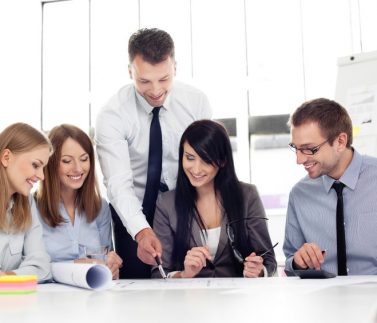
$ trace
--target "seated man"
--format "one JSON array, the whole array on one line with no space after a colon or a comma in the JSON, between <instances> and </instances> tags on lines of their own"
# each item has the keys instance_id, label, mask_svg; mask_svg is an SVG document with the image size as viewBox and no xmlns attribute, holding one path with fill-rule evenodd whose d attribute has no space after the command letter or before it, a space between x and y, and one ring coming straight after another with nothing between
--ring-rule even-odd
<instances>
[{"instance_id":1,"label":"seated man","mask_svg":"<svg viewBox=\"0 0 377 323\"><path fill-rule=\"evenodd\" d=\"M286 271L297 269L322 269L338 275L358 275L377 274L377 240L376 236L377 224L377 158L360 155L352 146L352 122L346 110L336 102L322 98L303 103L293 114L290 119L291 135L292 140L290 146L296 154L298 164L302 164L308 174L293 187L290 193L283 249L286 256Z\"/></svg>"}]
</instances>

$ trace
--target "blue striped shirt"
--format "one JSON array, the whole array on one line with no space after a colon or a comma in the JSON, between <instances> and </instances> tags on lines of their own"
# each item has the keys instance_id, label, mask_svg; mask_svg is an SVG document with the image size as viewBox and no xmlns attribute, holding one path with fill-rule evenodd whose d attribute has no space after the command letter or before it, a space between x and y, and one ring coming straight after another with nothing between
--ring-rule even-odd
<instances>
[{"instance_id":1,"label":"blue striped shirt","mask_svg":"<svg viewBox=\"0 0 377 323\"><path fill-rule=\"evenodd\" d=\"M39 217L39 220L43 228L43 239L45 243L46 249L51 258L51 262L60 262L73 261L80 258L85 258L83 246L93 248L105 246L112 251L111 215L109 206L105 199L102 199L102 207L97 217L90 223L87 222L85 214L82 214L76 207L75 212L74 224L72 224L69 216L62 202L59 206L59 211L65 222L54 228L49 226L42 218L33 198L31 208L31 212Z\"/></svg>"},{"instance_id":2,"label":"blue striped shirt","mask_svg":"<svg viewBox=\"0 0 377 323\"><path fill-rule=\"evenodd\" d=\"M339 180L346 185L343 191L346 246L348 275L368 275L377 274L377 158L361 155L354 150L353 158L349 166ZM337 273L336 221L336 214L337 196L335 190L331 189L334 179L326 175L313 179L307 176L297 183L290 192L285 231L285 240L283 248L286 258L286 270L292 271L293 254L305 243L316 243L322 250L326 250L325 261L320 268L333 273Z\"/></svg>"}]
</instances>

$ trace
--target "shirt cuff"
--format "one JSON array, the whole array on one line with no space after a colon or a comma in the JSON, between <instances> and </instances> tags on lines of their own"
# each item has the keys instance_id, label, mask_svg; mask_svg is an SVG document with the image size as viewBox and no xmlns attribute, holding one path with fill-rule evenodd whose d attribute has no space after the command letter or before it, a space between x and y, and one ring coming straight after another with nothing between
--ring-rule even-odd
<instances>
[{"instance_id":1,"label":"shirt cuff","mask_svg":"<svg viewBox=\"0 0 377 323\"><path fill-rule=\"evenodd\" d=\"M175 274L179 272L180 271L171 271L173 272L169 272L167 275L167 278L173 278Z\"/></svg>"},{"instance_id":2,"label":"shirt cuff","mask_svg":"<svg viewBox=\"0 0 377 323\"><path fill-rule=\"evenodd\" d=\"M286 271L291 272L293 273L294 271L293 265L293 261L294 257L292 256L286 260L286 264L285 269Z\"/></svg>"},{"instance_id":3,"label":"shirt cuff","mask_svg":"<svg viewBox=\"0 0 377 323\"><path fill-rule=\"evenodd\" d=\"M135 236L142 230L147 228L151 228L145 217L145 215L141 212L135 216L131 219L126 220L121 216L119 216L123 224L127 230L134 240L135 240Z\"/></svg>"},{"instance_id":4,"label":"shirt cuff","mask_svg":"<svg viewBox=\"0 0 377 323\"><path fill-rule=\"evenodd\" d=\"M268 278L268 272L265 266L263 266L263 268L264 276L258 278ZM244 270L243 272L243 277L245 278L249 278L244 275Z\"/></svg>"}]
</instances>

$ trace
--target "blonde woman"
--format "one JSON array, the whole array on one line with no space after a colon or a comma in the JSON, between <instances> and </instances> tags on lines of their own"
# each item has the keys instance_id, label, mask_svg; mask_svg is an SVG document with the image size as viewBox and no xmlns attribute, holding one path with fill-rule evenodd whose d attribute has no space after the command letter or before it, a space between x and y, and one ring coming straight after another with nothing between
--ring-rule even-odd
<instances>
[{"instance_id":1,"label":"blonde woman","mask_svg":"<svg viewBox=\"0 0 377 323\"><path fill-rule=\"evenodd\" d=\"M42 228L37 218L31 215L28 196L34 184L39 181L44 179L43 168L47 165L52 148L48 139L41 133L29 125L22 123L16 123L3 130L0 134L0 220L0 275L37 275L39 282L50 278L50 259L45 250L42 234Z\"/></svg>"}]
</instances>

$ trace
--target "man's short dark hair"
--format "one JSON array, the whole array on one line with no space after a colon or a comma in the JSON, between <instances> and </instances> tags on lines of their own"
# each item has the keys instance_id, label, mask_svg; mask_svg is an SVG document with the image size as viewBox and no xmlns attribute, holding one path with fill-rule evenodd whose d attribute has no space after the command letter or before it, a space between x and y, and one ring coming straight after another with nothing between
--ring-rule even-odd
<instances>
[{"instance_id":1,"label":"man's short dark hair","mask_svg":"<svg viewBox=\"0 0 377 323\"><path fill-rule=\"evenodd\" d=\"M350 117L345 108L335 101L323 98L320 98L305 102L292 114L288 123L289 126L297 127L309 122L313 122L317 123L321 131L322 135L328 139L331 145L339 134L344 132L348 135L347 147L349 148L352 144L353 139L352 130L352 122Z\"/></svg>"},{"instance_id":2,"label":"man's short dark hair","mask_svg":"<svg viewBox=\"0 0 377 323\"><path fill-rule=\"evenodd\" d=\"M129 58L129 63L132 63L136 55L141 55L144 61L152 64L156 64L166 60L169 56L174 59L174 44L173 40L170 35L166 32L162 30L155 28L147 29L149 28L143 28L132 34L129 40L128 48Z\"/></svg>"}]
</instances>

